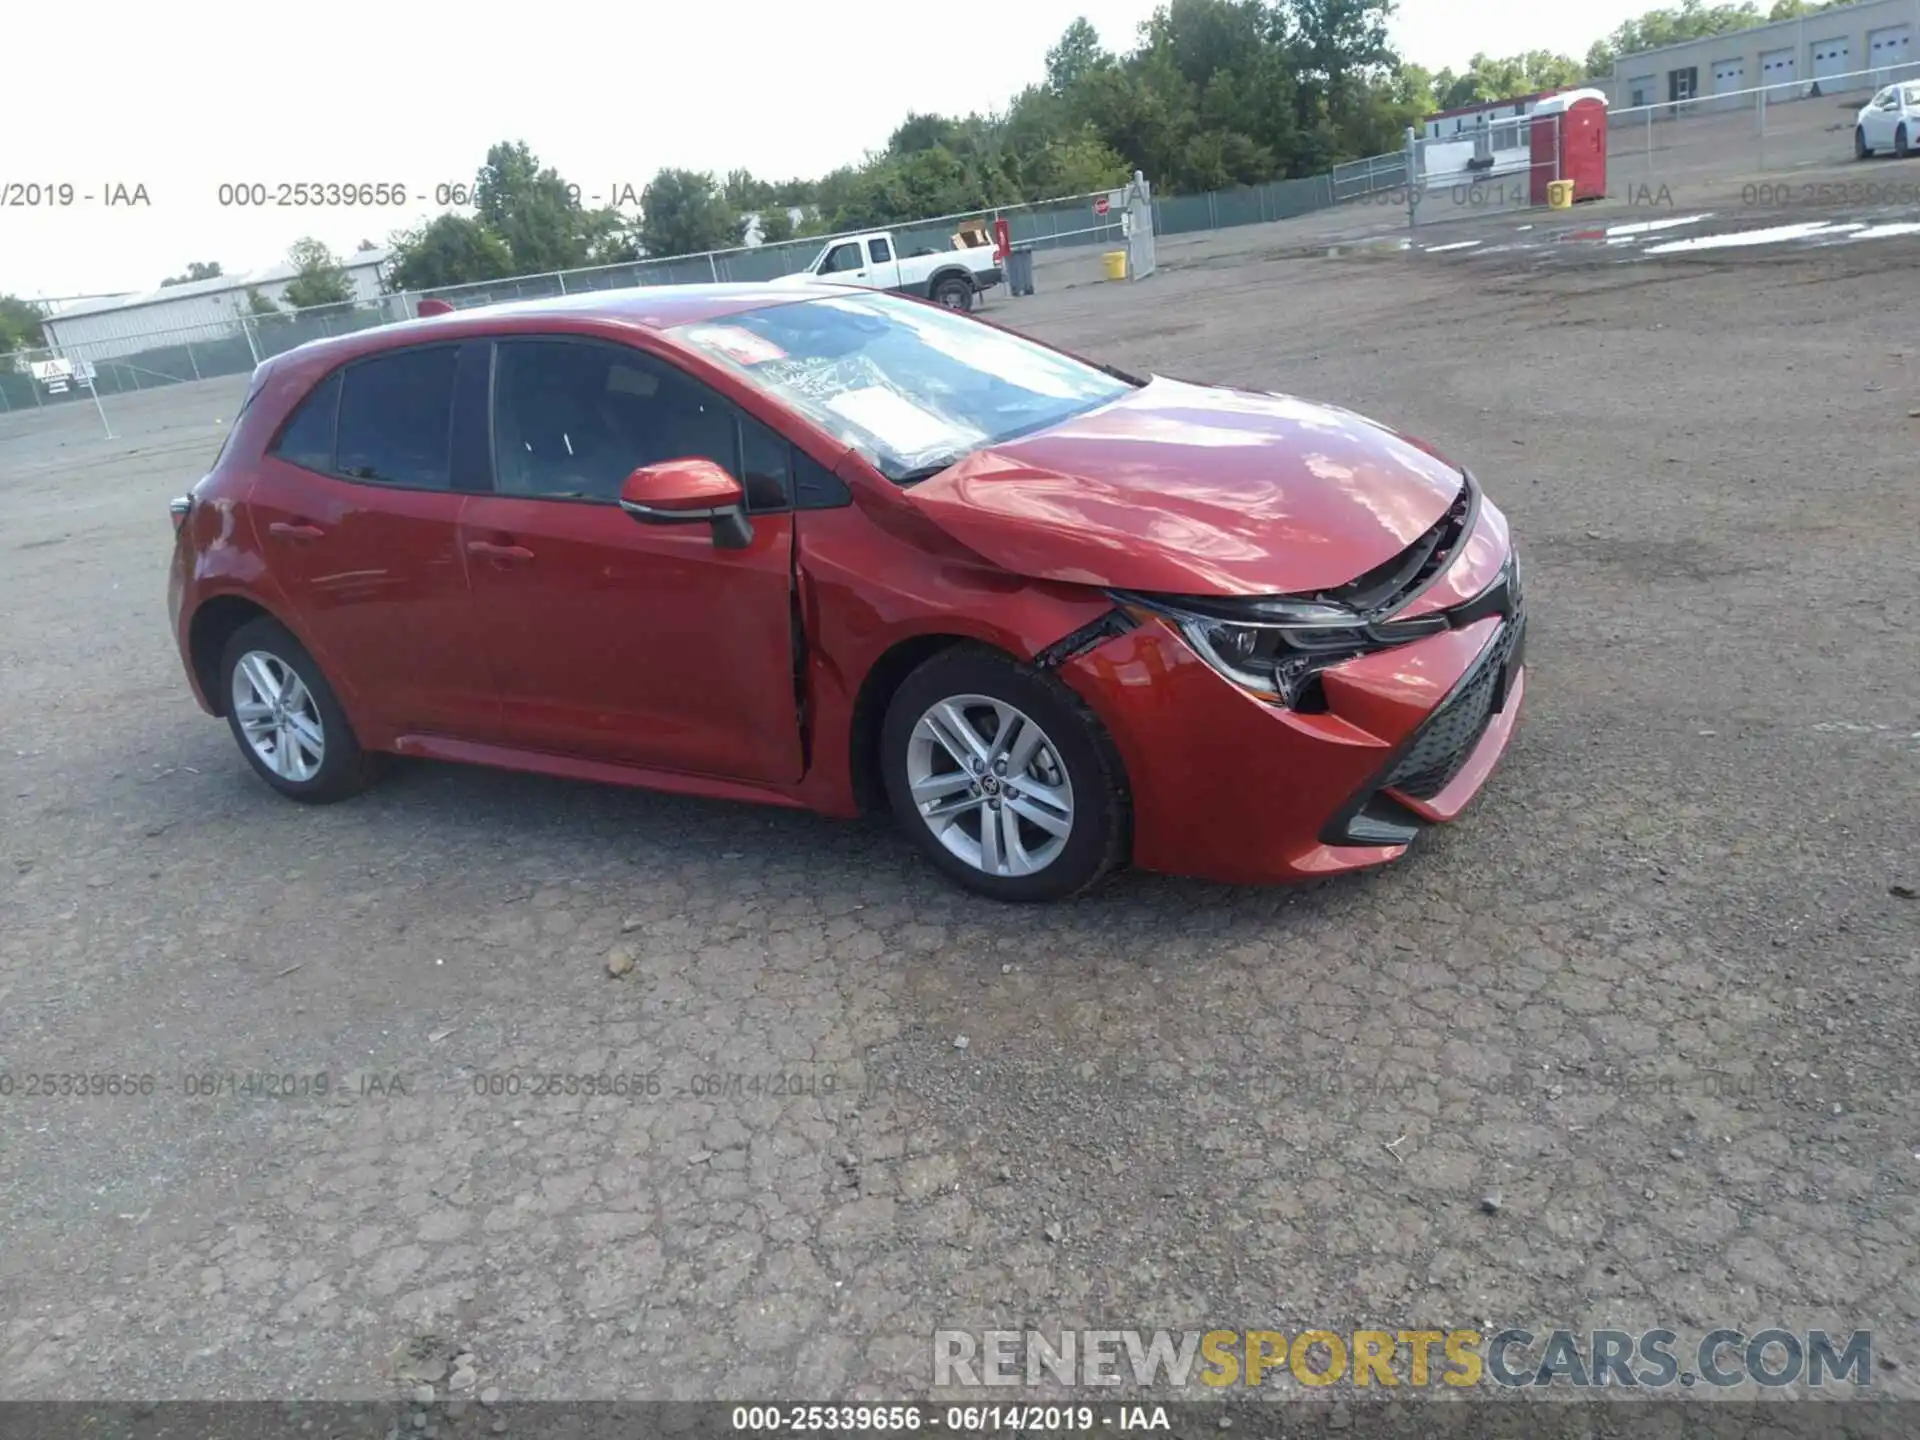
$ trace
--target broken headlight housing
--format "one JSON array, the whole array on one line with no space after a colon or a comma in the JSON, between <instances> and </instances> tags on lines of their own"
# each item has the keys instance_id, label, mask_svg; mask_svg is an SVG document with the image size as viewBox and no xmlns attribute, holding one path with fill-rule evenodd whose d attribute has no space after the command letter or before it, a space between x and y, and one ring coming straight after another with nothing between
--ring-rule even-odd
<instances>
[{"instance_id":1,"label":"broken headlight housing","mask_svg":"<svg viewBox=\"0 0 1920 1440\"><path fill-rule=\"evenodd\" d=\"M1448 628L1446 618L1438 616L1394 623L1391 635L1352 608L1331 601L1281 596L1244 598L1139 596L1115 596L1129 604L1155 612L1173 624L1194 652L1231 683L1263 698L1296 709L1319 709L1317 675L1330 665Z\"/></svg>"}]
</instances>

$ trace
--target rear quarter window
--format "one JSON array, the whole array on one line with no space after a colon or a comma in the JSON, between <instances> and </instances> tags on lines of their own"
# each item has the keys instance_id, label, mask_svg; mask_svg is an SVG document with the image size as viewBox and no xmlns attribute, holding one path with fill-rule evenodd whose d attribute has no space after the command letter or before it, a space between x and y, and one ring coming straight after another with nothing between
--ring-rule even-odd
<instances>
[{"instance_id":1,"label":"rear quarter window","mask_svg":"<svg viewBox=\"0 0 1920 1440\"><path fill-rule=\"evenodd\" d=\"M341 372L335 371L324 379L299 404L285 423L268 452L283 461L323 473L333 470L335 428L341 384Z\"/></svg>"}]
</instances>

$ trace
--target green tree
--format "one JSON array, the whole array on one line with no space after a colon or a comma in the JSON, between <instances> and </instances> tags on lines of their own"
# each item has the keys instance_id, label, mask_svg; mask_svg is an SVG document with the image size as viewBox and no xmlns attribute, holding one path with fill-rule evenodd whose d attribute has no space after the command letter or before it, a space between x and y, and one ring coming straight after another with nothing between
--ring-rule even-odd
<instances>
[{"instance_id":1,"label":"green tree","mask_svg":"<svg viewBox=\"0 0 1920 1440\"><path fill-rule=\"evenodd\" d=\"M356 247L356 253L365 253L377 250L380 247L372 240L363 238Z\"/></svg>"},{"instance_id":2,"label":"green tree","mask_svg":"<svg viewBox=\"0 0 1920 1440\"><path fill-rule=\"evenodd\" d=\"M503 278L516 273L514 258L505 241L478 219L446 212L415 230L393 237L394 254L388 268L386 287L391 292L415 292Z\"/></svg>"},{"instance_id":3,"label":"green tree","mask_svg":"<svg viewBox=\"0 0 1920 1440\"><path fill-rule=\"evenodd\" d=\"M249 286L246 290L246 312L255 317L276 316L286 313L278 303L255 287Z\"/></svg>"},{"instance_id":4,"label":"green tree","mask_svg":"<svg viewBox=\"0 0 1920 1440\"><path fill-rule=\"evenodd\" d=\"M348 303L353 299L353 286L337 258L326 245L314 238L308 237L294 242L287 259L297 270L284 291L286 303L296 309Z\"/></svg>"},{"instance_id":5,"label":"green tree","mask_svg":"<svg viewBox=\"0 0 1920 1440\"><path fill-rule=\"evenodd\" d=\"M736 169L728 172L721 188L728 205L737 213L753 212L777 203L777 186L758 179L745 169Z\"/></svg>"},{"instance_id":6,"label":"green tree","mask_svg":"<svg viewBox=\"0 0 1920 1440\"><path fill-rule=\"evenodd\" d=\"M1093 71L1112 63L1112 58L1105 49L1094 26L1083 16L1072 21L1045 57L1047 89L1054 95L1063 96Z\"/></svg>"},{"instance_id":7,"label":"green tree","mask_svg":"<svg viewBox=\"0 0 1920 1440\"><path fill-rule=\"evenodd\" d=\"M648 257L661 257L690 254L731 247L741 243L744 225L711 173L663 167L646 186L641 197L641 217L637 232L640 245Z\"/></svg>"},{"instance_id":8,"label":"green tree","mask_svg":"<svg viewBox=\"0 0 1920 1440\"><path fill-rule=\"evenodd\" d=\"M1443 110L1549 90L1569 88L1577 84L1587 73L1579 62L1552 52L1538 50L1518 55L1497 58L1481 53L1473 56L1465 73L1457 76L1447 69L1434 77L1433 92L1436 108Z\"/></svg>"},{"instance_id":9,"label":"green tree","mask_svg":"<svg viewBox=\"0 0 1920 1440\"><path fill-rule=\"evenodd\" d=\"M217 262L190 262L183 274L162 279L161 288L219 277L223 274L221 263Z\"/></svg>"},{"instance_id":10,"label":"green tree","mask_svg":"<svg viewBox=\"0 0 1920 1440\"><path fill-rule=\"evenodd\" d=\"M584 243L583 263L592 266L633 263L642 257L634 222L615 207L604 207L584 214L582 218L582 231Z\"/></svg>"},{"instance_id":11,"label":"green tree","mask_svg":"<svg viewBox=\"0 0 1920 1440\"><path fill-rule=\"evenodd\" d=\"M591 226L580 202L579 188L566 182L554 168L541 165L524 141L498 143L491 147L476 177L474 205L480 222L507 245L516 269L522 273L547 272L578 267L588 262Z\"/></svg>"},{"instance_id":12,"label":"green tree","mask_svg":"<svg viewBox=\"0 0 1920 1440\"><path fill-rule=\"evenodd\" d=\"M0 354L7 354L15 351L42 347L45 342L42 327L45 311L35 303L10 294L0 294Z\"/></svg>"},{"instance_id":13,"label":"green tree","mask_svg":"<svg viewBox=\"0 0 1920 1440\"><path fill-rule=\"evenodd\" d=\"M1625 22L1591 48L1586 59L1589 75L1607 74L1619 57L1655 48L1748 28L1765 22L1752 0L1708 5L1702 0L1683 0L1679 7L1651 10Z\"/></svg>"},{"instance_id":14,"label":"green tree","mask_svg":"<svg viewBox=\"0 0 1920 1440\"><path fill-rule=\"evenodd\" d=\"M781 205L771 205L759 213L758 233L762 244L779 244L794 238L796 229L789 207Z\"/></svg>"},{"instance_id":15,"label":"green tree","mask_svg":"<svg viewBox=\"0 0 1920 1440\"><path fill-rule=\"evenodd\" d=\"M928 113L910 113L891 135L887 148L887 152L898 157L923 152L939 147L951 146L956 139L960 128L959 123L946 117Z\"/></svg>"}]
</instances>

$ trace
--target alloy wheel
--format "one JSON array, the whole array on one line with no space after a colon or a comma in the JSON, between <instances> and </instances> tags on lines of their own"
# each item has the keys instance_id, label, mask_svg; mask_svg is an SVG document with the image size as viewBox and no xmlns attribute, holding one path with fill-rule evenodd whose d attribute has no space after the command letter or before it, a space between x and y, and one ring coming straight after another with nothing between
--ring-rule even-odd
<instances>
[{"instance_id":1,"label":"alloy wheel","mask_svg":"<svg viewBox=\"0 0 1920 1440\"><path fill-rule=\"evenodd\" d=\"M914 725L907 747L907 779L915 810L941 845L964 863L990 876L1011 877L1035 874L1058 859L1074 829L1074 798L1071 782L1053 742L1035 720L1006 701L976 694L954 695L929 707Z\"/></svg>"},{"instance_id":2,"label":"alloy wheel","mask_svg":"<svg viewBox=\"0 0 1920 1440\"><path fill-rule=\"evenodd\" d=\"M247 650L233 668L231 685L234 714L247 744L270 771L286 780L304 784L318 775L325 758L325 728L316 699L297 673L284 659L265 650Z\"/></svg>"}]
</instances>

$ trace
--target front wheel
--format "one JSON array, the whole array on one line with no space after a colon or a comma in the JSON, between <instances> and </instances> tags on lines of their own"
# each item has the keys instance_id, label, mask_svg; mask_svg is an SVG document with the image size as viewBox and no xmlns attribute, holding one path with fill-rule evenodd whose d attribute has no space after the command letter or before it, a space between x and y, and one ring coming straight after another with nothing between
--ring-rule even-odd
<instances>
[{"instance_id":1,"label":"front wheel","mask_svg":"<svg viewBox=\"0 0 1920 1440\"><path fill-rule=\"evenodd\" d=\"M971 645L940 652L911 674L892 698L882 734L882 760L889 799L897 819L941 871L963 886L994 899L1019 902L1059 900L1090 887L1124 860L1130 837L1131 804L1123 769L1109 737L1083 701L1062 683L998 651Z\"/></svg>"},{"instance_id":2,"label":"front wheel","mask_svg":"<svg viewBox=\"0 0 1920 1440\"><path fill-rule=\"evenodd\" d=\"M948 308L966 312L973 308L974 288L970 281L957 276L949 276L936 284L931 297L938 303Z\"/></svg>"},{"instance_id":3,"label":"front wheel","mask_svg":"<svg viewBox=\"0 0 1920 1440\"><path fill-rule=\"evenodd\" d=\"M376 759L362 750L324 673L298 640L277 621L262 616L237 629L224 647L221 665L229 727L250 765L270 786L293 800L321 804L346 798L365 788L376 775Z\"/></svg>"},{"instance_id":4,"label":"front wheel","mask_svg":"<svg viewBox=\"0 0 1920 1440\"><path fill-rule=\"evenodd\" d=\"M1857 127L1855 134L1855 154L1857 159L1867 159L1874 153L1866 142L1864 128Z\"/></svg>"},{"instance_id":5,"label":"front wheel","mask_svg":"<svg viewBox=\"0 0 1920 1440\"><path fill-rule=\"evenodd\" d=\"M1894 145L1894 153L1896 157L1904 159L1909 157L1911 153L1907 126L1903 123L1897 130Z\"/></svg>"}]
</instances>

